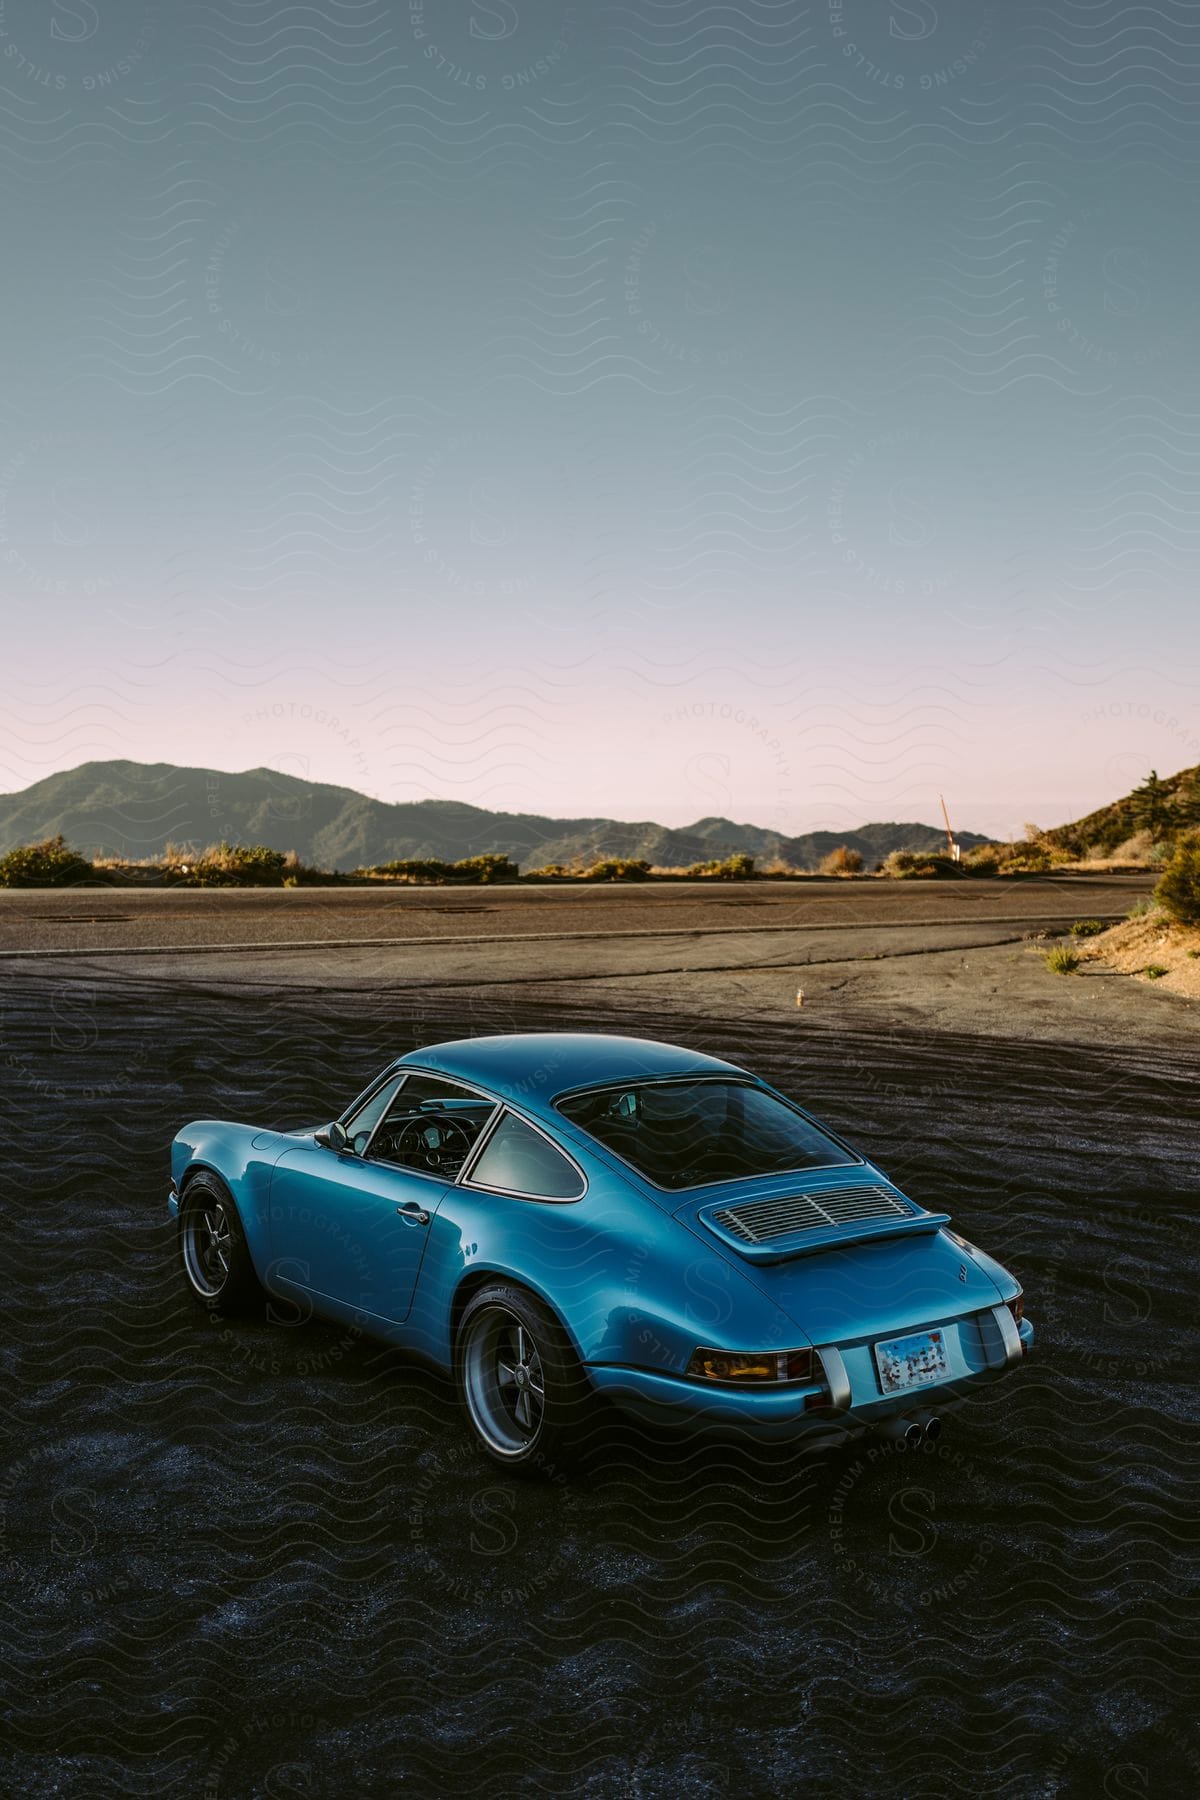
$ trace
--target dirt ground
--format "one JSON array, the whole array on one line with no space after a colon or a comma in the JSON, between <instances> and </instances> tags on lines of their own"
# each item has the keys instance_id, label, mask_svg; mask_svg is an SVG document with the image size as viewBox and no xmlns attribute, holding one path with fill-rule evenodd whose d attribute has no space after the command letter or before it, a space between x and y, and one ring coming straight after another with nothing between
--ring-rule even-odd
<instances>
[{"instance_id":1,"label":"dirt ground","mask_svg":"<svg viewBox=\"0 0 1200 1800\"><path fill-rule=\"evenodd\" d=\"M1162 991L1193 1002L1200 1001L1200 929L1171 922L1160 913L1124 921L1080 945L1080 957L1115 972L1136 977L1140 982L1153 983Z\"/></svg>"},{"instance_id":2,"label":"dirt ground","mask_svg":"<svg viewBox=\"0 0 1200 1800\"><path fill-rule=\"evenodd\" d=\"M8 1445L0 1484L0 1562L5 1588L1 1789L27 1795L284 1795L881 1796L1176 1794L1200 1788L1196 1554L1199 1516L1195 1008L1152 985L1094 971L1068 981L1045 971L1025 935L1100 910L1070 894L1049 920L941 919L848 920L828 913L782 934L666 937L663 915L606 935L502 946L470 918L455 944L113 955L0 959L6 1329L0 1354ZM186 1297L165 1212L166 1146L183 1120L213 1114L287 1126L333 1114L387 1058L420 1043L482 1031L555 1027L640 1031L731 1056L779 1081L1020 1274L1039 1336L1036 1358L954 1420L940 1444L912 1457L879 1446L811 1457L617 1433L606 1467L575 1487L520 1488L478 1461L441 1380L340 1328L263 1317L212 1327Z\"/></svg>"}]
</instances>

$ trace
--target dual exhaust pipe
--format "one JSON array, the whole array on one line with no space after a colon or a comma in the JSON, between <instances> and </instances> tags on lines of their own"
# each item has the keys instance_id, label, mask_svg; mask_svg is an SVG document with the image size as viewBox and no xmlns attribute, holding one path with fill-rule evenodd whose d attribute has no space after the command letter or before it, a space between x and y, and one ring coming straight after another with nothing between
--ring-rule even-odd
<instances>
[{"instance_id":1,"label":"dual exhaust pipe","mask_svg":"<svg viewBox=\"0 0 1200 1800\"><path fill-rule=\"evenodd\" d=\"M888 1417L875 1427L879 1435L892 1444L899 1450L916 1450L926 1443L934 1443L940 1438L942 1426L940 1417L932 1412L924 1412L911 1417L901 1416Z\"/></svg>"}]
</instances>

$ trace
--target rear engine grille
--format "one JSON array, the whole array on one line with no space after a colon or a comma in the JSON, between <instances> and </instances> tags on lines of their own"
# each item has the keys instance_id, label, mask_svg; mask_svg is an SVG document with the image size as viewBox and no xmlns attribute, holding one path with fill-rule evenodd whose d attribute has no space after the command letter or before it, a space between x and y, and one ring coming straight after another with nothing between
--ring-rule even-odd
<instances>
[{"instance_id":1,"label":"rear engine grille","mask_svg":"<svg viewBox=\"0 0 1200 1800\"><path fill-rule=\"evenodd\" d=\"M911 1218L917 1210L895 1191L882 1185L831 1187L812 1194L782 1197L723 1209L712 1214L714 1221L736 1238L748 1244L758 1244L796 1232L892 1217Z\"/></svg>"}]
</instances>

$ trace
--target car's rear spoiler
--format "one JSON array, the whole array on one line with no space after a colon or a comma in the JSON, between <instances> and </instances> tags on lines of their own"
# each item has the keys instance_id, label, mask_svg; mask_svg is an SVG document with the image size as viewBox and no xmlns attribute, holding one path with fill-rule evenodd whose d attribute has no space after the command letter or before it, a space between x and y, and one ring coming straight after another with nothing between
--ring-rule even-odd
<instances>
[{"instance_id":1,"label":"car's rear spoiler","mask_svg":"<svg viewBox=\"0 0 1200 1800\"><path fill-rule=\"evenodd\" d=\"M919 1234L932 1234L950 1223L950 1214L921 1211L905 1201L906 1213L897 1212L887 1217L866 1218L851 1222L809 1225L755 1241L729 1222L734 1209L718 1206L705 1207L696 1216L697 1220L725 1244L747 1260L758 1263L779 1262L869 1241Z\"/></svg>"}]
</instances>

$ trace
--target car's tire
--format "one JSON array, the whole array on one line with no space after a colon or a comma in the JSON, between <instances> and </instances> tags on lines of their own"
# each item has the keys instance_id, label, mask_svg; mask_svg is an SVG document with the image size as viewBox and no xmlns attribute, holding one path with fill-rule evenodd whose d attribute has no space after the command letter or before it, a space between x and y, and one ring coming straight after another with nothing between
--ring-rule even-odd
<instances>
[{"instance_id":1,"label":"car's tire","mask_svg":"<svg viewBox=\"0 0 1200 1800\"><path fill-rule=\"evenodd\" d=\"M459 1394L474 1438L491 1460L513 1474L532 1479L561 1480L580 1465L595 1416L593 1393L565 1332L546 1306L525 1289L498 1280L476 1291L464 1310L457 1333L455 1363Z\"/></svg>"},{"instance_id":2,"label":"car's tire","mask_svg":"<svg viewBox=\"0 0 1200 1800\"><path fill-rule=\"evenodd\" d=\"M235 1203L224 1183L208 1171L200 1171L187 1182L181 1199L178 1224L179 1249L185 1277L194 1298L212 1312L241 1312L262 1295Z\"/></svg>"}]
</instances>

